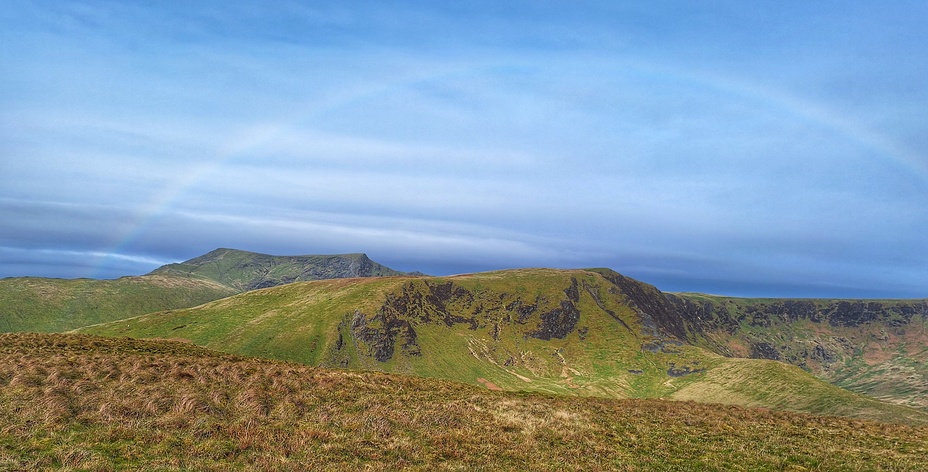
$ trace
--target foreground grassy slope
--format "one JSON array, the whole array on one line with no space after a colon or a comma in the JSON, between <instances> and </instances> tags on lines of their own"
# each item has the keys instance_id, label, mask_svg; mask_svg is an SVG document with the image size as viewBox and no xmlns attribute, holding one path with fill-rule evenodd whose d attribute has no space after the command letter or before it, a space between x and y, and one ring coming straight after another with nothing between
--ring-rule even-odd
<instances>
[{"instance_id":1,"label":"foreground grassy slope","mask_svg":"<svg viewBox=\"0 0 928 472\"><path fill-rule=\"evenodd\" d=\"M453 380L494 389L619 398L679 398L915 423L928 421L925 413L872 400L821 382L799 368L764 360L730 359L664 335L646 313L631 308L624 293L599 273L586 271L520 270L444 278L399 278L345 279L300 283L249 292L189 309L150 314L122 321L85 328L82 332L114 336L179 339L230 353L268 357L314 365L400 373Z\"/></svg>"},{"instance_id":2,"label":"foreground grassy slope","mask_svg":"<svg viewBox=\"0 0 928 472\"><path fill-rule=\"evenodd\" d=\"M507 393L431 379L313 368L303 365L223 355L181 343L70 335L0 334L0 468L7 470L258 470L577 470L924 470L928 453L928 428L724 406L653 400L618 400Z\"/></svg>"},{"instance_id":3,"label":"foreground grassy slope","mask_svg":"<svg viewBox=\"0 0 928 472\"><path fill-rule=\"evenodd\" d=\"M194 306L234 294L236 290L212 281L159 275L128 277L112 280L35 278L31 277L0 279L0 332L58 332L92 324L115 320L160 310Z\"/></svg>"}]
</instances>

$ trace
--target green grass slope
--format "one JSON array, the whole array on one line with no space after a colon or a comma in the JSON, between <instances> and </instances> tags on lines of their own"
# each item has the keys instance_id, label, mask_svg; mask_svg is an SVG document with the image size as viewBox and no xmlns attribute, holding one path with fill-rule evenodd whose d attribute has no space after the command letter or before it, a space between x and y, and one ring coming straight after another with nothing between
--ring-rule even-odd
<instances>
[{"instance_id":1,"label":"green grass slope","mask_svg":"<svg viewBox=\"0 0 928 472\"><path fill-rule=\"evenodd\" d=\"M748 471L813 470L924 470L928 453L928 428L687 402L585 398L501 392L439 380L365 372L319 369L298 364L218 354L189 344L74 335L0 334L0 470L190 470L213 471L242 470L719 470Z\"/></svg>"},{"instance_id":2,"label":"green grass slope","mask_svg":"<svg viewBox=\"0 0 928 472\"><path fill-rule=\"evenodd\" d=\"M311 365L381 371L452 380L495 389L618 398L678 398L914 423L928 422L926 413L869 399L823 383L797 367L763 361L726 358L702 348L687 345L661 332L648 313L632 307L622 289L597 272L531 269L442 278L418 277L328 280L293 284L244 293L189 309L168 311L86 328L80 332L114 336L177 339L230 353L267 357Z\"/></svg>"},{"instance_id":3,"label":"green grass slope","mask_svg":"<svg viewBox=\"0 0 928 472\"><path fill-rule=\"evenodd\" d=\"M275 256L225 248L220 248L198 257L181 263L164 265L151 273L157 274L201 278L215 281L242 291L268 287L301 281L356 277L391 276L404 274L370 260L365 254L286 256Z\"/></svg>"},{"instance_id":4,"label":"green grass slope","mask_svg":"<svg viewBox=\"0 0 928 472\"><path fill-rule=\"evenodd\" d=\"M159 275L128 277L112 280L34 278L30 277L0 279L0 332L59 332L83 326L125 318L155 311L194 306L234 294L235 290L212 281Z\"/></svg>"}]
</instances>

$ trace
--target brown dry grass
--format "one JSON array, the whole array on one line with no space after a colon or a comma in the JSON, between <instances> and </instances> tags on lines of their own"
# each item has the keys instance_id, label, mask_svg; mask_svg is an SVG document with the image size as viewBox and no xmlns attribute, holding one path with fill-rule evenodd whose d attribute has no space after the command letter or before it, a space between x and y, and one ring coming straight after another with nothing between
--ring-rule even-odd
<instances>
[{"instance_id":1,"label":"brown dry grass","mask_svg":"<svg viewBox=\"0 0 928 472\"><path fill-rule=\"evenodd\" d=\"M887 424L682 402L591 399L494 392L449 382L380 374L324 370L294 364L220 355L187 344L67 335L0 335L0 470L508 470L925 470L928 453L928 429Z\"/></svg>"}]
</instances>

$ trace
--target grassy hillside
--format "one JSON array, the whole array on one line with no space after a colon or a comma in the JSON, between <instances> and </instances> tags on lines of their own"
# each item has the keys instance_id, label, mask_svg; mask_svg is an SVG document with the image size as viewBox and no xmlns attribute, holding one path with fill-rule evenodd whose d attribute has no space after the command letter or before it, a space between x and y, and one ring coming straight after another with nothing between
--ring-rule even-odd
<instances>
[{"instance_id":1,"label":"grassy hillside","mask_svg":"<svg viewBox=\"0 0 928 472\"><path fill-rule=\"evenodd\" d=\"M798 366L831 383L884 400L928 410L928 300L810 300L746 299L690 294L668 295L676 308L681 320L688 320L685 339L724 355L778 360Z\"/></svg>"},{"instance_id":2,"label":"grassy hillside","mask_svg":"<svg viewBox=\"0 0 928 472\"><path fill-rule=\"evenodd\" d=\"M391 276L404 274L372 261L364 254L285 256L275 256L238 250L221 248L199 257L181 263L165 265L151 273L207 279L244 291L301 281L356 277Z\"/></svg>"},{"instance_id":3,"label":"grassy hillside","mask_svg":"<svg viewBox=\"0 0 928 472\"><path fill-rule=\"evenodd\" d=\"M112 280L34 278L30 277L0 279L0 332L58 332L92 324L115 320L161 310L194 306L234 294L235 290L212 281L159 275L128 277Z\"/></svg>"},{"instance_id":4,"label":"grassy hillside","mask_svg":"<svg viewBox=\"0 0 928 472\"><path fill-rule=\"evenodd\" d=\"M187 344L72 335L0 334L0 468L7 470L398 470L872 470L924 470L928 453L928 428L686 402L584 398L500 392L433 379L312 368L303 365L216 354Z\"/></svg>"},{"instance_id":5,"label":"grassy hillside","mask_svg":"<svg viewBox=\"0 0 928 472\"><path fill-rule=\"evenodd\" d=\"M681 342L661 331L656 321L646 312L633 307L626 292L597 272L537 270L506 271L445 278L409 278L342 279L294 284L249 292L189 309L161 312L85 329L81 332L115 336L180 339L230 353L268 357L314 365L400 373L453 380L494 389L619 398L679 398L915 423L928 421L925 413L868 399L824 383L796 367L763 360L731 359Z\"/></svg>"}]
</instances>

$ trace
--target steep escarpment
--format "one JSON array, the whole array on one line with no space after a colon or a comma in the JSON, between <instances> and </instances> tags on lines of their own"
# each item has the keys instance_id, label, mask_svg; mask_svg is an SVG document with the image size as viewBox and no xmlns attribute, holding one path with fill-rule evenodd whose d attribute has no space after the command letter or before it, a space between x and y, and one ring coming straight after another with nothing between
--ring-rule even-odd
<instances>
[{"instance_id":1,"label":"steep escarpment","mask_svg":"<svg viewBox=\"0 0 928 472\"><path fill-rule=\"evenodd\" d=\"M928 409L928 300L890 300L746 299L689 294L667 294L666 298L686 328L686 341L706 347L726 356L777 360L798 366L834 384L889 401Z\"/></svg>"},{"instance_id":2,"label":"steep escarpment","mask_svg":"<svg viewBox=\"0 0 928 472\"><path fill-rule=\"evenodd\" d=\"M655 342L651 348L662 349L675 341L703 347L726 357L768 359L795 365L833 384L883 400L928 410L928 300L838 300L816 299L750 299L692 294L670 294L607 269L594 269L616 285L639 315L646 330L650 329Z\"/></svg>"},{"instance_id":3,"label":"steep escarpment","mask_svg":"<svg viewBox=\"0 0 928 472\"><path fill-rule=\"evenodd\" d=\"M622 275L610 269L592 269L613 284L625 303L636 311L641 320L645 332L652 340L648 346L651 350L672 348L685 342L695 344L699 341L718 350L719 346L714 346L711 340L707 340L702 334L718 327L720 323L701 316L697 313L684 312L675 298L668 296L653 286Z\"/></svg>"}]
</instances>

